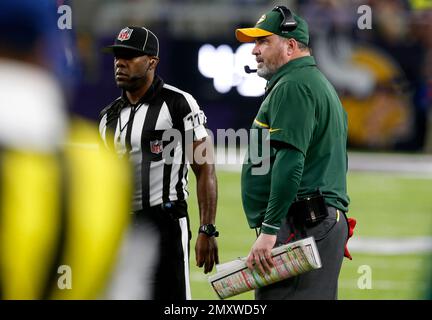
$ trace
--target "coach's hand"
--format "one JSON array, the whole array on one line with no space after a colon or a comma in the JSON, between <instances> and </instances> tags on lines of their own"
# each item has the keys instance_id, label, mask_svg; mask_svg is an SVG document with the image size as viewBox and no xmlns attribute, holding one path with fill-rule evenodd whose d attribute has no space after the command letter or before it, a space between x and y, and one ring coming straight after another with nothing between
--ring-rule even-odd
<instances>
[{"instance_id":1,"label":"coach's hand","mask_svg":"<svg viewBox=\"0 0 432 320\"><path fill-rule=\"evenodd\" d=\"M255 242L247 258L246 264L250 270L254 270L254 265L256 265L262 274L266 273L270 273L272 267L274 266L273 261L271 254L271 251L274 246L276 242L276 235L272 235L261 233Z\"/></svg>"},{"instance_id":2,"label":"coach's hand","mask_svg":"<svg viewBox=\"0 0 432 320\"><path fill-rule=\"evenodd\" d=\"M195 248L196 260L196 265L201 268L204 265L204 273L206 274L212 271L214 265L219 264L218 249L216 238L213 236L209 236L203 233L199 233L197 239Z\"/></svg>"}]
</instances>

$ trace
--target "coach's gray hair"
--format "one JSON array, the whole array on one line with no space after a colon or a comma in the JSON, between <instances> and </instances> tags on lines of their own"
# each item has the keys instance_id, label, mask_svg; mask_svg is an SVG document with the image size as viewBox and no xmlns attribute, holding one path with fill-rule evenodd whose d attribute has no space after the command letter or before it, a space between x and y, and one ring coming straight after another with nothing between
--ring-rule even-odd
<instances>
[{"instance_id":1,"label":"coach's gray hair","mask_svg":"<svg viewBox=\"0 0 432 320\"><path fill-rule=\"evenodd\" d=\"M302 42L296 40L298 44L299 49L302 51L309 51L311 54L311 50L312 51L310 47L309 47L305 44Z\"/></svg>"}]
</instances>

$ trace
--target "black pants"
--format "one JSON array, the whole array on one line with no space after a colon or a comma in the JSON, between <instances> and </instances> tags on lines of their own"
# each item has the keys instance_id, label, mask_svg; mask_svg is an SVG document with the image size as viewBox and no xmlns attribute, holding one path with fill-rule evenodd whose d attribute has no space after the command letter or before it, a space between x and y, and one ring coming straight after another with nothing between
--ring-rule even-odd
<instances>
[{"instance_id":1,"label":"black pants","mask_svg":"<svg viewBox=\"0 0 432 320\"><path fill-rule=\"evenodd\" d=\"M170 208L162 208L162 206L157 206L134 212L133 223L134 227L138 228L142 225L150 224L155 227L159 235L159 247L157 251L155 267L153 275L150 275L151 287L152 294L151 299L158 300L183 300L190 299L189 274L189 244L191 236L186 201L178 201L171 203L174 205Z\"/></svg>"},{"instance_id":2,"label":"black pants","mask_svg":"<svg viewBox=\"0 0 432 320\"><path fill-rule=\"evenodd\" d=\"M278 233L276 246L287 243L287 240L295 241L312 235L315 239L322 263L322 268L308 272L304 274L284 280L262 288L257 289L255 293L256 299L263 300L307 300L311 299L332 300L337 299L338 283L338 279L344 255L344 250L348 234L348 226L346 217L343 212L332 207L328 207L329 214L323 221L316 225L309 227L295 225L291 218L284 219L281 228Z\"/></svg>"},{"instance_id":3,"label":"black pants","mask_svg":"<svg viewBox=\"0 0 432 320\"><path fill-rule=\"evenodd\" d=\"M113 271L111 279L103 298L107 299L136 300L148 299L155 300L183 300L190 299L189 272L189 242L191 238L186 201L179 201L170 209L163 209L160 205L133 212L130 226L123 240L123 244L117 259L117 265Z\"/></svg>"}]
</instances>

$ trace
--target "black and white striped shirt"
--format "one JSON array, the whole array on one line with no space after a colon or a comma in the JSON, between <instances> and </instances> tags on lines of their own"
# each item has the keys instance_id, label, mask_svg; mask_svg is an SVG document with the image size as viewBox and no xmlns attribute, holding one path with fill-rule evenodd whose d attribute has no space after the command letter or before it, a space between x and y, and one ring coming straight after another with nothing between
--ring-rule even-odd
<instances>
[{"instance_id":1,"label":"black and white striped shirt","mask_svg":"<svg viewBox=\"0 0 432 320\"><path fill-rule=\"evenodd\" d=\"M156 75L152 85L145 95L137 104L133 105L129 102L125 94L118 98L101 112L101 119L99 128L101 136L108 148L114 148L119 155L128 157L134 167L135 185L133 200L133 211L171 201L187 199L188 194L187 188L188 180L188 162L185 152L185 143L190 132L193 141L201 140L208 135L205 126L206 118L194 98L188 93L166 84ZM169 141L162 141L162 137L165 132L174 129L181 133L181 139L175 142ZM171 143L173 161L166 161L163 150ZM111 130L112 136L106 133Z\"/></svg>"}]
</instances>

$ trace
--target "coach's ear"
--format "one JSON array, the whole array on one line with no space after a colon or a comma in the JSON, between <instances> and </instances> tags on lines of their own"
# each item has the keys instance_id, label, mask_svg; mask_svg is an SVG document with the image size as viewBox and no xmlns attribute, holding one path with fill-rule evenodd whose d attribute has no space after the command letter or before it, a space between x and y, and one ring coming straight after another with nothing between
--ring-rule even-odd
<instances>
[{"instance_id":1,"label":"coach's ear","mask_svg":"<svg viewBox=\"0 0 432 320\"><path fill-rule=\"evenodd\" d=\"M286 51L288 56L291 56L294 52L297 48L298 50L298 44L296 40L291 38L286 41L287 46Z\"/></svg>"}]
</instances>

